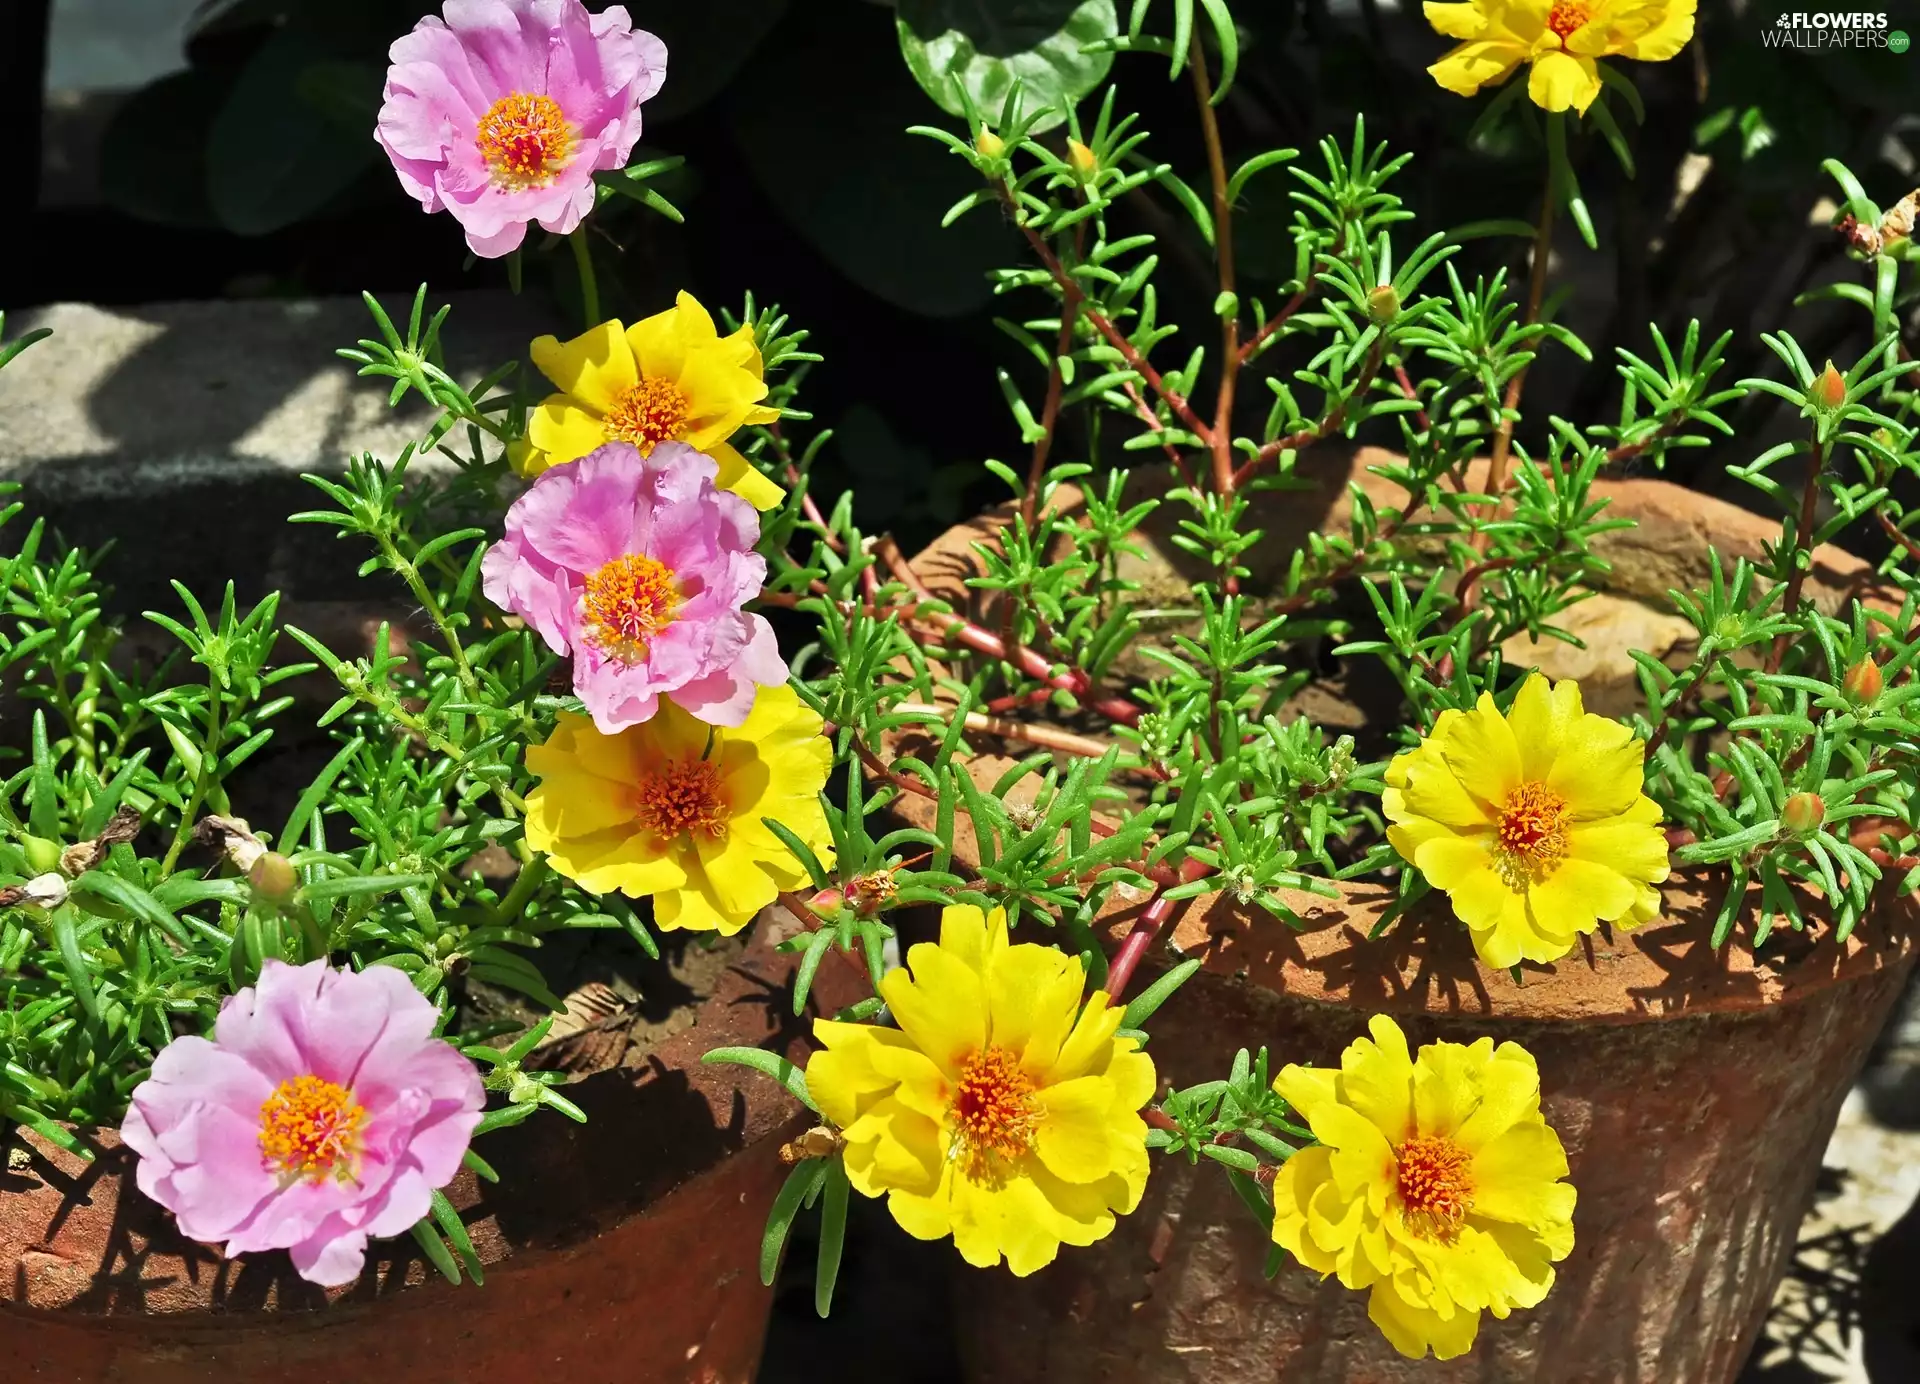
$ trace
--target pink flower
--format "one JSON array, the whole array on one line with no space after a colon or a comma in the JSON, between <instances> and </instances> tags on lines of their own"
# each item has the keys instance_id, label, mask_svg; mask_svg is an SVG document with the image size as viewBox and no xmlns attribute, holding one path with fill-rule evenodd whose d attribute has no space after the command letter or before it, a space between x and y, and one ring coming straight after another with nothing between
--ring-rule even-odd
<instances>
[{"instance_id":1,"label":"pink flower","mask_svg":"<svg viewBox=\"0 0 1920 1384\"><path fill-rule=\"evenodd\" d=\"M767 564L752 548L758 537L758 515L744 499L716 488L717 462L681 442L662 442L644 457L628 443L611 443L541 474L507 512L505 537L486 554L482 569L486 597L525 620L555 653L572 655L574 687L601 733L610 734L652 718L663 695L701 721L730 728L742 724L753 704L756 685L783 684L788 673L768 621L741 608L763 588Z\"/></svg>"},{"instance_id":2,"label":"pink flower","mask_svg":"<svg viewBox=\"0 0 1920 1384\"><path fill-rule=\"evenodd\" d=\"M198 1242L224 1242L225 1254L288 1248L299 1275L323 1286L345 1285L361 1273L367 1239L403 1233L428 1213L432 1192L453 1179L481 1114L485 1091L475 1066L433 1033L440 1013L399 970L378 965L356 973L316 961L297 968L269 959L256 984L224 1002L212 1038L179 1037L159 1053L151 1077L135 1090L120 1136L139 1157L136 1180L141 1191L173 1212L183 1233Z\"/></svg>"},{"instance_id":3,"label":"pink flower","mask_svg":"<svg viewBox=\"0 0 1920 1384\"><path fill-rule=\"evenodd\" d=\"M387 152L404 187L429 212L448 209L463 226L470 249L483 258L501 257L520 246L530 220L557 234L570 233L596 204L595 171L624 168L641 131L641 104L657 92L665 77L667 48L651 33L633 30L627 11L618 5L590 15L579 0L446 0L443 19L428 15L393 45L375 137Z\"/></svg>"}]
</instances>

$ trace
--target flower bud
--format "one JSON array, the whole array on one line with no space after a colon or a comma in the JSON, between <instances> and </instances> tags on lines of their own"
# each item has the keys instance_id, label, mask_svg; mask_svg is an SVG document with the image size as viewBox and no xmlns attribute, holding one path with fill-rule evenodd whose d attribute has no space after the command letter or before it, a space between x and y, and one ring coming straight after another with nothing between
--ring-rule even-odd
<instances>
[{"instance_id":1,"label":"flower bud","mask_svg":"<svg viewBox=\"0 0 1920 1384\"><path fill-rule=\"evenodd\" d=\"M248 880L256 896L266 902L280 904L290 901L300 884L298 872L287 857L275 851L265 851L254 861L248 873Z\"/></svg>"},{"instance_id":2,"label":"flower bud","mask_svg":"<svg viewBox=\"0 0 1920 1384\"><path fill-rule=\"evenodd\" d=\"M1816 793L1802 792L1789 797L1783 806L1781 821L1786 828L1797 835L1806 835L1816 830L1824 820L1825 810L1823 801Z\"/></svg>"},{"instance_id":3,"label":"flower bud","mask_svg":"<svg viewBox=\"0 0 1920 1384\"><path fill-rule=\"evenodd\" d=\"M1857 705L1866 705L1877 699L1884 686L1884 677L1878 664L1870 656L1850 667L1843 676L1841 684L1843 691L1850 701Z\"/></svg>"},{"instance_id":4,"label":"flower bud","mask_svg":"<svg viewBox=\"0 0 1920 1384\"><path fill-rule=\"evenodd\" d=\"M844 892L838 888L830 887L819 891L806 900L807 909L819 918L828 919L835 917L846 900Z\"/></svg>"},{"instance_id":5,"label":"flower bud","mask_svg":"<svg viewBox=\"0 0 1920 1384\"><path fill-rule=\"evenodd\" d=\"M1079 140L1070 138L1068 142L1068 162L1075 173L1083 182L1090 181L1099 171L1098 161L1092 150Z\"/></svg>"},{"instance_id":6,"label":"flower bud","mask_svg":"<svg viewBox=\"0 0 1920 1384\"><path fill-rule=\"evenodd\" d=\"M1369 318L1376 324L1385 325L1394 320L1400 312L1401 304L1399 296L1392 284L1379 284L1368 293L1367 301Z\"/></svg>"},{"instance_id":7,"label":"flower bud","mask_svg":"<svg viewBox=\"0 0 1920 1384\"><path fill-rule=\"evenodd\" d=\"M37 874L49 873L58 870L63 852L61 844L57 841L29 834L21 838L23 852L29 867Z\"/></svg>"},{"instance_id":8,"label":"flower bud","mask_svg":"<svg viewBox=\"0 0 1920 1384\"><path fill-rule=\"evenodd\" d=\"M1842 407L1847 401L1848 394L1846 381L1830 360L1814 383L1812 390L1813 401L1819 408L1831 411Z\"/></svg>"},{"instance_id":9,"label":"flower bud","mask_svg":"<svg viewBox=\"0 0 1920 1384\"><path fill-rule=\"evenodd\" d=\"M974 139L973 146L976 152L986 159L998 159L1005 153L1005 141L993 131L983 126Z\"/></svg>"}]
</instances>

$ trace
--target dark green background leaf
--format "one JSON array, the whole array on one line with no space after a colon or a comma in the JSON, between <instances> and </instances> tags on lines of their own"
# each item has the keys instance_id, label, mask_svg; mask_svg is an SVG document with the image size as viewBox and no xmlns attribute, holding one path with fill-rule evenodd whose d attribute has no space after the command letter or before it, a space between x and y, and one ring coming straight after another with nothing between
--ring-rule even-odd
<instances>
[{"instance_id":1,"label":"dark green background leaf","mask_svg":"<svg viewBox=\"0 0 1920 1384\"><path fill-rule=\"evenodd\" d=\"M1086 45L1116 36L1118 28L1115 0L899 0L898 29L901 50L914 77L941 108L956 116L965 110L951 86L957 76L980 111L990 117L999 110L1013 81L1020 80L1027 98L1026 110L1048 105L1056 111L1033 127L1041 131L1063 122L1067 109L1105 78L1112 64L1111 52L1082 52Z\"/></svg>"}]
</instances>

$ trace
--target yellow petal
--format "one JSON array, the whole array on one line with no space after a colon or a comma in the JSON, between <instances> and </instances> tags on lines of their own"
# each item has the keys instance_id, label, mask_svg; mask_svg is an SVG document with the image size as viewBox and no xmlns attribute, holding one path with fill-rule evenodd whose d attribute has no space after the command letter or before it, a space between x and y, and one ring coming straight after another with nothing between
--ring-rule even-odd
<instances>
[{"instance_id":1,"label":"yellow petal","mask_svg":"<svg viewBox=\"0 0 1920 1384\"><path fill-rule=\"evenodd\" d=\"M1547 876L1529 885L1529 901L1536 915L1549 921L1554 931L1562 933L1591 933L1598 919L1614 919L1630 910L1637 896L1633 885L1616 870L1593 861L1570 857L1561 861Z\"/></svg>"},{"instance_id":2,"label":"yellow petal","mask_svg":"<svg viewBox=\"0 0 1920 1384\"><path fill-rule=\"evenodd\" d=\"M1482 1038L1469 1045L1438 1041L1424 1046L1411 1079L1416 1126L1420 1134L1454 1138L1479 1105L1485 1075L1492 1058L1493 1046L1491 1038Z\"/></svg>"},{"instance_id":3,"label":"yellow petal","mask_svg":"<svg viewBox=\"0 0 1920 1384\"><path fill-rule=\"evenodd\" d=\"M1330 1151L1320 1146L1309 1146L1289 1157L1277 1171L1272 1189L1275 1214L1271 1238L1307 1268L1324 1276L1334 1271L1337 1259L1336 1253L1322 1248L1308 1233L1309 1207L1315 1194L1325 1187L1331 1187Z\"/></svg>"},{"instance_id":4,"label":"yellow petal","mask_svg":"<svg viewBox=\"0 0 1920 1384\"><path fill-rule=\"evenodd\" d=\"M1426 70L1442 88L1462 96L1473 96L1485 85L1496 85L1506 80L1527 56L1527 48L1507 39L1476 40L1460 44Z\"/></svg>"},{"instance_id":5,"label":"yellow petal","mask_svg":"<svg viewBox=\"0 0 1920 1384\"><path fill-rule=\"evenodd\" d=\"M938 1186L945 1158L939 1128L934 1121L889 1097L874 1104L844 1131L849 1144L845 1167L856 1188L871 1197L896 1187L912 1193L929 1193Z\"/></svg>"},{"instance_id":6,"label":"yellow petal","mask_svg":"<svg viewBox=\"0 0 1920 1384\"><path fill-rule=\"evenodd\" d=\"M920 943L909 950L907 970L894 970L883 979L881 992L900 1027L949 1079L957 1079L963 1062L986 1046L986 1000L983 980L963 962L934 944Z\"/></svg>"},{"instance_id":7,"label":"yellow petal","mask_svg":"<svg viewBox=\"0 0 1920 1384\"><path fill-rule=\"evenodd\" d=\"M1427 0L1423 5L1423 12L1430 25L1443 36L1464 40L1479 39L1487 30L1489 23L1485 8L1479 3L1438 3L1434 0Z\"/></svg>"},{"instance_id":8,"label":"yellow petal","mask_svg":"<svg viewBox=\"0 0 1920 1384\"><path fill-rule=\"evenodd\" d=\"M1096 1181L1110 1174L1113 1165L1108 1118L1113 1102L1113 1088L1100 1077L1089 1076L1046 1088L1041 1098L1043 1112L1036 1130L1035 1150L1042 1165L1063 1181L1076 1184Z\"/></svg>"},{"instance_id":9,"label":"yellow petal","mask_svg":"<svg viewBox=\"0 0 1920 1384\"><path fill-rule=\"evenodd\" d=\"M712 342L715 335L711 318L691 295L681 292L674 307L644 319L627 330L626 341L640 373L651 378L677 382L681 376L688 351Z\"/></svg>"},{"instance_id":10,"label":"yellow petal","mask_svg":"<svg viewBox=\"0 0 1920 1384\"><path fill-rule=\"evenodd\" d=\"M1389 1016L1376 1014L1369 1021L1370 1039L1355 1040L1342 1054L1340 1092L1345 1103L1394 1142L1411 1133L1413 1063L1404 1034Z\"/></svg>"},{"instance_id":11,"label":"yellow petal","mask_svg":"<svg viewBox=\"0 0 1920 1384\"><path fill-rule=\"evenodd\" d=\"M1004 910L996 907L990 915L976 905L947 905L942 909L939 946L985 981L992 960L1008 948L1007 929Z\"/></svg>"},{"instance_id":12,"label":"yellow petal","mask_svg":"<svg viewBox=\"0 0 1920 1384\"><path fill-rule=\"evenodd\" d=\"M1641 795L1645 756L1644 744L1623 723L1588 714L1569 728L1544 782L1568 804L1570 823L1589 822L1618 815L1632 808Z\"/></svg>"},{"instance_id":13,"label":"yellow petal","mask_svg":"<svg viewBox=\"0 0 1920 1384\"><path fill-rule=\"evenodd\" d=\"M1113 1035L1120 1025L1124 1011L1109 1004L1109 997L1103 992L1095 992L1089 999L1055 1061L1041 1079L1041 1086L1057 1085L1092 1072L1104 1070L1113 1056Z\"/></svg>"},{"instance_id":14,"label":"yellow petal","mask_svg":"<svg viewBox=\"0 0 1920 1384\"><path fill-rule=\"evenodd\" d=\"M1554 1238L1571 1237L1571 1219L1577 1196L1573 1184L1556 1180L1567 1176L1568 1164L1558 1135L1537 1118L1514 1125L1475 1153L1472 1175L1474 1183L1473 1215L1552 1231Z\"/></svg>"},{"instance_id":15,"label":"yellow petal","mask_svg":"<svg viewBox=\"0 0 1920 1384\"><path fill-rule=\"evenodd\" d=\"M1490 694L1482 692L1474 711L1464 715L1451 727L1442 748L1442 757L1463 788L1479 801L1497 807L1503 804L1522 781L1519 749L1509 724L1496 708ZM1410 785L1410 790L1418 790L1417 782Z\"/></svg>"},{"instance_id":16,"label":"yellow petal","mask_svg":"<svg viewBox=\"0 0 1920 1384\"><path fill-rule=\"evenodd\" d=\"M1570 108L1583 114L1600 91L1601 83L1594 60L1590 57L1572 55L1562 52L1547 52L1535 59L1529 79L1529 96L1537 105L1551 112L1563 112Z\"/></svg>"},{"instance_id":17,"label":"yellow petal","mask_svg":"<svg viewBox=\"0 0 1920 1384\"><path fill-rule=\"evenodd\" d=\"M893 1083L893 1092L902 1103L937 1122L945 1122L949 1116L953 1088L935 1063L916 1047L907 1035L899 1034L899 1043L873 1049L871 1060L877 1075Z\"/></svg>"},{"instance_id":18,"label":"yellow petal","mask_svg":"<svg viewBox=\"0 0 1920 1384\"><path fill-rule=\"evenodd\" d=\"M530 412L527 421L527 441L538 455L540 470L579 459L607 442L604 420L600 416L581 407L566 395L553 395ZM534 465L534 455L530 452L525 465Z\"/></svg>"},{"instance_id":19,"label":"yellow petal","mask_svg":"<svg viewBox=\"0 0 1920 1384\"><path fill-rule=\"evenodd\" d=\"M738 495L760 512L777 508L785 498L785 492L775 483L766 477L741 453L729 443L722 441L710 444L705 451L718 465L715 487Z\"/></svg>"},{"instance_id":20,"label":"yellow petal","mask_svg":"<svg viewBox=\"0 0 1920 1384\"><path fill-rule=\"evenodd\" d=\"M1660 12L1660 17L1649 29L1628 41L1621 43L1612 50L1621 56L1644 61L1663 61L1675 57L1692 38L1695 30L1696 0L1668 0L1667 4L1648 7Z\"/></svg>"},{"instance_id":21,"label":"yellow petal","mask_svg":"<svg viewBox=\"0 0 1920 1384\"><path fill-rule=\"evenodd\" d=\"M910 1039L897 1030L872 1025L816 1019L813 1025L814 1036L825 1048L811 1057L805 1071L808 1088L824 1116L842 1129L854 1123L862 1112L893 1091L898 1081L878 1070L873 1060L878 1050L910 1047Z\"/></svg>"},{"instance_id":22,"label":"yellow petal","mask_svg":"<svg viewBox=\"0 0 1920 1384\"><path fill-rule=\"evenodd\" d=\"M1665 833L1659 826L1629 817L1574 826L1567 834L1569 858L1601 866L1635 884L1645 885L1661 882L1667 878L1670 870L1669 854ZM1622 915L1620 911L1599 915L1610 920Z\"/></svg>"},{"instance_id":23,"label":"yellow petal","mask_svg":"<svg viewBox=\"0 0 1920 1384\"><path fill-rule=\"evenodd\" d=\"M609 320L564 343L549 335L537 338L529 348L534 364L563 394L603 415L612 409L623 392L636 386L638 379L633 353L626 341L620 321Z\"/></svg>"},{"instance_id":24,"label":"yellow petal","mask_svg":"<svg viewBox=\"0 0 1920 1384\"><path fill-rule=\"evenodd\" d=\"M1444 748L1452 739L1441 740L1436 734L1418 749L1397 759L1403 781L1400 789L1388 788L1383 796L1383 806L1392 820L1405 821L1424 818L1461 829L1491 825L1490 803L1472 796L1447 757Z\"/></svg>"},{"instance_id":25,"label":"yellow petal","mask_svg":"<svg viewBox=\"0 0 1920 1384\"><path fill-rule=\"evenodd\" d=\"M1274 1079L1273 1088L1310 1126L1318 1112L1339 1099L1339 1069L1313 1068L1288 1063Z\"/></svg>"},{"instance_id":26,"label":"yellow petal","mask_svg":"<svg viewBox=\"0 0 1920 1384\"><path fill-rule=\"evenodd\" d=\"M1584 709L1578 685L1573 679L1564 679L1555 684L1537 673L1528 677L1514 701L1508 720L1521 754L1521 774L1525 781L1545 781L1570 731L1583 717Z\"/></svg>"},{"instance_id":27,"label":"yellow petal","mask_svg":"<svg viewBox=\"0 0 1920 1384\"><path fill-rule=\"evenodd\" d=\"M1070 1029L1085 987L1080 961L1048 946L1024 944L1001 949L987 966L985 977L990 1018L988 1042L1031 1061L1030 1071L1044 1074L1058 1058L1059 1048ZM1051 1039L1033 1054L1027 1050L1037 1029Z\"/></svg>"},{"instance_id":28,"label":"yellow petal","mask_svg":"<svg viewBox=\"0 0 1920 1384\"><path fill-rule=\"evenodd\" d=\"M1430 1349L1439 1360L1456 1358L1470 1350L1477 1332L1478 1312L1456 1311L1447 1317L1404 1299L1389 1280L1374 1285L1368 1304L1368 1316L1397 1351L1410 1358L1424 1358Z\"/></svg>"}]
</instances>

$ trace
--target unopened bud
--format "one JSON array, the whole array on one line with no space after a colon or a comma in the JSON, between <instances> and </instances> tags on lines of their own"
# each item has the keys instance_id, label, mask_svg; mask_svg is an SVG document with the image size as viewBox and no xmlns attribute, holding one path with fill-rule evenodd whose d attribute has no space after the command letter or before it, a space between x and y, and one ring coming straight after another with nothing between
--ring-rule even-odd
<instances>
[{"instance_id":1,"label":"unopened bud","mask_svg":"<svg viewBox=\"0 0 1920 1384\"><path fill-rule=\"evenodd\" d=\"M266 851L256 859L248 872L249 883L256 895L269 903L284 903L290 900L300 885L299 874L288 857L274 851Z\"/></svg>"},{"instance_id":2,"label":"unopened bud","mask_svg":"<svg viewBox=\"0 0 1920 1384\"><path fill-rule=\"evenodd\" d=\"M1369 318L1377 324L1384 325L1394 320L1400 312L1401 306L1399 295L1391 283L1378 285L1369 292L1367 300Z\"/></svg>"},{"instance_id":3,"label":"unopened bud","mask_svg":"<svg viewBox=\"0 0 1920 1384\"><path fill-rule=\"evenodd\" d=\"M1849 668L1843 676L1841 684L1843 691L1850 701L1857 705L1870 704L1878 698L1884 686L1884 679L1880 666L1869 656Z\"/></svg>"},{"instance_id":4,"label":"unopened bud","mask_svg":"<svg viewBox=\"0 0 1920 1384\"><path fill-rule=\"evenodd\" d=\"M1801 792L1789 797L1783 807L1781 821L1788 830L1798 835L1806 835L1816 830L1824 820L1825 812L1824 802L1818 795L1808 792Z\"/></svg>"},{"instance_id":5,"label":"unopened bud","mask_svg":"<svg viewBox=\"0 0 1920 1384\"><path fill-rule=\"evenodd\" d=\"M1846 403L1848 393L1846 381L1830 360L1814 383L1812 392L1814 401L1818 407L1829 411L1838 409Z\"/></svg>"},{"instance_id":6,"label":"unopened bud","mask_svg":"<svg viewBox=\"0 0 1920 1384\"><path fill-rule=\"evenodd\" d=\"M805 901L809 911L821 918L833 918L845 902L845 895L839 888L829 888L818 891Z\"/></svg>"},{"instance_id":7,"label":"unopened bud","mask_svg":"<svg viewBox=\"0 0 1920 1384\"><path fill-rule=\"evenodd\" d=\"M21 838L22 849L29 868L38 875L59 869L63 849L59 841L28 834Z\"/></svg>"},{"instance_id":8,"label":"unopened bud","mask_svg":"<svg viewBox=\"0 0 1920 1384\"><path fill-rule=\"evenodd\" d=\"M982 127L973 141L974 150L983 157L989 159L998 159L1005 153L1005 141L990 129Z\"/></svg>"},{"instance_id":9,"label":"unopened bud","mask_svg":"<svg viewBox=\"0 0 1920 1384\"><path fill-rule=\"evenodd\" d=\"M1068 161L1074 172L1083 182L1091 180L1098 171L1099 167L1097 158L1091 149L1079 140L1070 138L1068 142Z\"/></svg>"}]
</instances>

